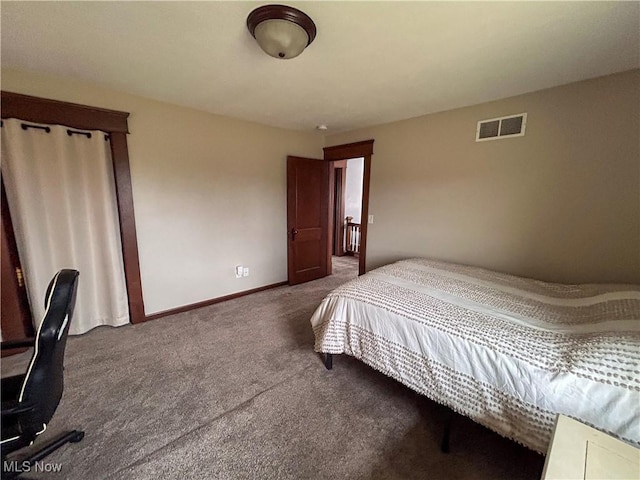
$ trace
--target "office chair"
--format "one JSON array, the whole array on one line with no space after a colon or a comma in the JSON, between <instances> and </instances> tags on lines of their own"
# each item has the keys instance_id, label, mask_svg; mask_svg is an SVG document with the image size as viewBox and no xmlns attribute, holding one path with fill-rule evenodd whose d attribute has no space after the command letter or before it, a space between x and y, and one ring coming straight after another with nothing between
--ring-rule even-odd
<instances>
[{"instance_id":1,"label":"office chair","mask_svg":"<svg viewBox=\"0 0 640 480\"><path fill-rule=\"evenodd\" d=\"M68 332L75 304L79 273L75 270L64 269L58 272L49 283L45 300L45 314L34 339L4 342L1 345L2 350L29 346L35 347L26 374L1 379L1 420L1 450L3 478L14 478L57 449L69 442L76 443L84 438L84 432L76 430L64 433L40 448L15 462L6 461L8 455L32 444L38 435L44 432L56 409L63 393L63 361Z\"/></svg>"}]
</instances>

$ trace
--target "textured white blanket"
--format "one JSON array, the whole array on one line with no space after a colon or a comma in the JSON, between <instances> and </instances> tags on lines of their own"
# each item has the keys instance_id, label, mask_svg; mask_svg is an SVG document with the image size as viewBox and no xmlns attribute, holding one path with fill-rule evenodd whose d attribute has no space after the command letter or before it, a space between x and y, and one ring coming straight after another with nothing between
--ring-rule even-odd
<instances>
[{"instance_id":1,"label":"textured white blanket","mask_svg":"<svg viewBox=\"0 0 640 480\"><path fill-rule=\"evenodd\" d=\"M562 285L527 279L476 268L423 259L412 259L398 262L372 271L338 288L325 298L311 319L316 339L315 348L318 352L351 355L424 395L443 404L483 425L536 451L546 453L557 413L565 414L636 446L640 445L640 285Z\"/></svg>"}]
</instances>

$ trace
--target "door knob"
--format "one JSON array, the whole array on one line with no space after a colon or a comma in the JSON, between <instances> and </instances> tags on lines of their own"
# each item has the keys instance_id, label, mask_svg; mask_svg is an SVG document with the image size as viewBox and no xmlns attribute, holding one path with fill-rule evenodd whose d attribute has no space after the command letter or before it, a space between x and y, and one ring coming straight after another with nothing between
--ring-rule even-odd
<instances>
[{"instance_id":1,"label":"door knob","mask_svg":"<svg viewBox=\"0 0 640 480\"><path fill-rule=\"evenodd\" d=\"M292 240L294 240L296 235L298 234L298 233L297 229L293 228L291 230L291 236Z\"/></svg>"}]
</instances>

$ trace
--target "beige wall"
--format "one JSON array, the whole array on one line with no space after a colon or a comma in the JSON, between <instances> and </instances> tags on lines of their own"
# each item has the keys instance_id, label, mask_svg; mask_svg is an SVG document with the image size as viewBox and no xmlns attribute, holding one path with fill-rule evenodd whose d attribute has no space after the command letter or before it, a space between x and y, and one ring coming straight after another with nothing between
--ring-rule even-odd
<instances>
[{"instance_id":1,"label":"beige wall","mask_svg":"<svg viewBox=\"0 0 640 480\"><path fill-rule=\"evenodd\" d=\"M640 71L636 70L474 106L331 136L325 142L329 146L375 138L371 182L370 213L376 216L369 230L367 266L371 268L407 256L425 256L486 267L501 271L552 281L571 282L640 282ZM525 137L475 143L476 121L521 112L529 113Z\"/></svg>"},{"instance_id":2,"label":"beige wall","mask_svg":"<svg viewBox=\"0 0 640 480\"><path fill-rule=\"evenodd\" d=\"M370 209L376 220L369 228L368 268L404 257L418 255L472 264L542 279L569 282L640 282L640 70L582 82L498 101L326 137L326 146L374 138ZM286 280L286 212L285 155L320 156L323 139L317 134L300 133L222 117L105 89L91 84L26 72L2 69L2 89L27 94L131 112L129 146L145 306L148 314ZM528 111L526 137L475 143L475 128L478 120ZM241 263L250 267L250 277L235 280L233 267Z\"/></svg>"},{"instance_id":3,"label":"beige wall","mask_svg":"<svg viewBox=\"0 0 640 480\"><path fill-rule=\"evenodd\" d=\"M128 137L144 299L148 314L286 280L286 155L320 156L323 139L319 134L300 133L227 118L101 88L91 84L25 72L2 69L2 90L130 112L129 123L131 133ZM250 267L250 277L236 279L233 269L237 263Z\"/></svg>"}]
</instances>

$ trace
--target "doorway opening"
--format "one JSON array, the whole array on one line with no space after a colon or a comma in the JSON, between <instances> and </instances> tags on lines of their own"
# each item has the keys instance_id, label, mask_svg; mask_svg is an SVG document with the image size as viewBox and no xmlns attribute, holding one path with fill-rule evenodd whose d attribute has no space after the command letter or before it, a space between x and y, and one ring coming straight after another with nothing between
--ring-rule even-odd
<instances>
[{"instance_id":1,"label":"doorway opening","mask_svg":"<svg viewBox=\"0 0 640 480\"><path fill-rule=\"evenodd\" d=\"M364 173L364 157L332 161L333 175L333 183L331 187L334 200L334 207L332 211L333 238L332 247L332 273L355 277L358 275L361 238L362 204Z\"/></svg>"},{"instance_id":2,"label":"doorway opening","mask_svg":"<svg viewBox=\"0 0 640 480\"><path fill-rule=\"evenodd\" d=\"M357 259L358 269L358 275L363 275L366 271L367 240L369 211L369 195L374 139L324 148L324 160L331 162L330 174L329 211L331 216L329 242L330 266L333 262L334 243L341 243L340 237L344 238L344 247L345 253L353 253L353 255L337 255L341 261L346 256L351 256ZM361 186L354 190L354 196L360 198L359 221L354 223L355 216L347 213L346 194L347 174L353 178ZM339 199L336 194L336 173L340 173L341 195ZM345 210L341 210L343 201L345 205ZM351 199L352 205L358 201ZM341 253L338 245L337 254ZM354 217L348 221L347 216ZM351 172L349 167L351 161ZM330 268L330 273L334 270Z\"/></svg>"},{"instance_id":3,"label":"doorway opening","mask_svg":"<svg viewBox=\"0 0 640 480\"><path fill-rule=\"evenodd\" d=\"M369 183L374 139L354 143L324 148L324 159L318 159L287 156L287 264L289 285L294 285L321 278L336 272L333 267L334 262L337 269L357 265L357 275L366 273L367 222L360 221L368 218ZM355 202L360 202L359 219L354 214L347 220L347 172L353 172L359 186ZM354 165L350 171L347 167L350 159L358 159L359 168Z\"/></svg>"}]
</instances>

